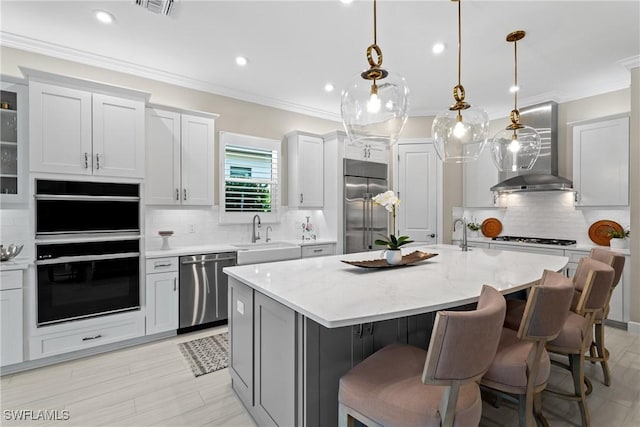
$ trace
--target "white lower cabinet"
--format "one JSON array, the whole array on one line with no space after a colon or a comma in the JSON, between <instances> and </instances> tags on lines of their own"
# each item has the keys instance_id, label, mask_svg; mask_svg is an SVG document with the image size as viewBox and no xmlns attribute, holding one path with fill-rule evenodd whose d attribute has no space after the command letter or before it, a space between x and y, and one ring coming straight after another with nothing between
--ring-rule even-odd
<instances>
[{"instance_id":1,"label":"white lower cabinet","mask_svg":"<svg viewBox=\"0 0 640 427\"><path fill-rule=\"evenodd\" d=\"M23 271L14 270L12 271L4 271L0 273L0 366L4 366L22 362L23 360L23 299L22 280Z\"/></svg>"},{"instance_id":2,"label":"white lower cabinet","mask_svg":"<svg viewBox=\"0 0 640 427\"><path fill-rule=\"evenodd\" d=\"M111 316L107 316L39 328L29 339L29 355L31 360L82 350L144 336L145 326L144 316L140 310Z\"/></svg>"},{"instance_id":3,"label":"white lower cabinet","mask_svg":"<svg viewBox=\"0 0 640 427\"><path fill-rule=\"evenodd\" d=\"M179 322L178 311L179 298L178 279L178 257L172 257L170 258L160 258L147 260L146 291L146 335L149 335L178 329Z\"/></svg>"}]
</instances>

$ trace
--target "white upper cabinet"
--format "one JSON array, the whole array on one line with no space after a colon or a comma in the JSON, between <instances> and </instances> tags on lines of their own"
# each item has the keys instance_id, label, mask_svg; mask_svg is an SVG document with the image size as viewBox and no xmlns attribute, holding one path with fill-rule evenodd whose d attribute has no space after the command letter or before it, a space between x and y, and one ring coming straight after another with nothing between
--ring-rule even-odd
<instances>
[{"instance_id":1,"label":"white upper cabinet","mask_svg":"<svg viewBox=\"0 0 640 427\"><path fill-rule=\"evenodd\" d=\"M143 178L145 159L144 154L145 128L144 103L139 100L126 99L100 94L92 94L93 104L93 173L97 175L123 177Z\"/></svg>"},{"instance_id":2,"label":"white upper cabinet","mask_svg":"<svg viewBox=\"0 0 640 427\"><path fill-rule=\"evenodd\" d=\"M465 207L494 207L495 203L495 195L489 188L499 182L499 172L492 160L490 147L487 144L476 161L468 162L463 164L463 203Z\"/></svg>"},{"instance_id":3,"label":"white upper cabinet","mask_svg":"<svg viewBox=\"0 0 640 427\"><path fill-rule=\"evenodd\" d=\"M322 208L324 199L324 140L319 136L297 132L293 132L287 135L288 141L288 207L313 208Z\"/></svg>"},{"instance_id":4,"label":"white upper cabinet","mask_svg":"<svg viewBox=\"0 0 640 427\"><path fill-rule=\"evenodd\" d=\"M26 158L27 154L28 132L27 88L25 85L2 80L1 85L0 130L0 151L1 155L0 168L0 200L3 204L8 203L21 203L26 200L28 168Z\"/></svg>"},{"instance_id":5,"label":"white upper cabinet","mask_svg":"<svg viewBox=\"0 0 640 427\"><path fill-rule=\"evenodd\" d=\"M137 92L132 97L93 93L90 87L85 91L76 84L67 86L34 80L29 81L30 139L30 171L42 172L134 178L144 178L144 97L136 98Z\"/></svg>"},{"instance_id":6,"label":"white upper cabinet","mask_svg":"<svg viewBox=\"0 0 640 427\"><path fill-rule=\"evenodd\" d=\"M216 115L210 114L195 115L157 108L147 108L147 141L146 150L147 154L146 175L146 203L158 205L213 205L214 129Z\"/></svg>"},{"instance_id":7,"label":"white upper cabinet","mask_svg":"<svg viewBox=\"0 0 640 427\"><path fill-rule=\"evenodd\" d=\"M573 182L576 193L576 206L627 206L629 202L629 117L605 118L603 119L573 126Z\"/></svg>"},{"instance_id":8,"label":"white upper cabinet","mask_svg":"<svg viewBox=\"0 0 640 427\"><path fill-rule=\"evenodd\" d=\"M369 161L388 164L389 162L390 152L389 148L381 145L367 144L363 145L354 143L347 139L346 140L344 154L345 159L346 158L365 161Z\"/></svg>"}]
</instances>

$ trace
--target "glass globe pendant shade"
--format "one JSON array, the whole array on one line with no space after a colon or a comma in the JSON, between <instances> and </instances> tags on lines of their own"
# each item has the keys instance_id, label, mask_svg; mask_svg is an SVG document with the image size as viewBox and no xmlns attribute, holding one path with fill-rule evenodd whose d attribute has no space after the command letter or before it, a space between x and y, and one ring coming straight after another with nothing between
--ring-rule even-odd
<instances>
[{"instance_id":1,"label":"glass globe pendant shade","mask_svg":"<svg viewBox=\"0 0 640 427\"><path fill-rule=\"evenodd\" d=\"M369 70L355 76L342 94L341 103L341 112L343 125L351 141L361 145L376 145L380 144L389 145L395 143L400 136L408 118L409 104L408 96L409 90L404 78L397 73L385 70L386 77L374 80L370 80L363 77Z\"/></svg>"},{"instance_id":2,"label":"glass globe pendant shade","mask_svg":"<svg viewBox=\"0 0 640 427\"><path fill-rule=\"evenodd\" d=\"M470 106L466 109L458 110L449 109L438 114L432 124L432 134L436 151L441 161L449 163L462 163L477 160L487 142L489 129L489 118L487 114L482 108Z\"/></svg>"},{"instance_id":3,"label":"glass globe pendant shade","mask_svg":"<svg viewBox=\"0 0 640 427\"><path fill-rule=\"evenodd\" d=\"M524 125L518 124L516 129L511 125L496 134L491 143L491 149L492 159L499 171L517 172L531 169L535 163L539 155L541 147L541 139L539 134L534 128Z\"/></svg>"}]
</instances>

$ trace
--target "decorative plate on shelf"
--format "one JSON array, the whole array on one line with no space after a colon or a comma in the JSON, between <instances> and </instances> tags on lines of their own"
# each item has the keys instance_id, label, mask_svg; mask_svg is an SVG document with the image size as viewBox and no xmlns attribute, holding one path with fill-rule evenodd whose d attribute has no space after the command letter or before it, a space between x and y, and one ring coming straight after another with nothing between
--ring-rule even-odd
<instances>
[{"instance_id":1,"label":"decorative plate on shelf","mask_svg":"<svg viewBox=\"0 0 640 427\"><path fill-rule=\"evenodd\" d=\"M340 260L344 263L365 268L389 268L409 265L417 263L436 256L439 254L431 253L426 253L419 251L415 251L402 257L402 262L399 264L389 264L386 259L382 259L359 261L354 261Z\"/></svg>"},{"instance_id":2,"label":"decorative plate on shelf","mask_svg":"<svg viewBox=\"0 0 640 427\"><path fill-rule=\"evenodd\" d=\"M487 218L482 222L481 229L484 236L489 237L496 237L501 233L502 229L502 223L496 218Z\"/></svg>"},{"instance_id":3,"label":"decorative plate on shelf","mask_svg":"<svg viewBox=\"0 0 640 427\"><path fill-rule=\"evenodd\" d=\"M590 239L595 243L599 245L605 246L609 246L611 238L608 236L608 232L612 230L622 232L623 228L617 222L610 220L600 220L593 223L590 227L588 233Z\"/></svg>"}]
</instances>

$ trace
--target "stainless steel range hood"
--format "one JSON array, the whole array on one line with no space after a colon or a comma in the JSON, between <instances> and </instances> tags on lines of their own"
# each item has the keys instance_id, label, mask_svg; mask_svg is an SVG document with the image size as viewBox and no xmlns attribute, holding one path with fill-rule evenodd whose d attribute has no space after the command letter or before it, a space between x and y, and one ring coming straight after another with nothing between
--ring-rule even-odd
<instances>
[{"instance_id":1,"label":"stainless steel range hood","mask_svg":"<svg viewBox=\"0 0 640 427\"><path fill-rule=\"evenodd\" d=\"M559 190L567 190L572 191L573 187L571 180L558 176L558 151L557 102L550 101L520 109L521 122L536 129L540 133L542 145L539 157L534 164L532 170L524 170L515 172L509 171L500 172L500 182L489 189L496 192L552 191Z\"/></svg>"}]
</instances>

